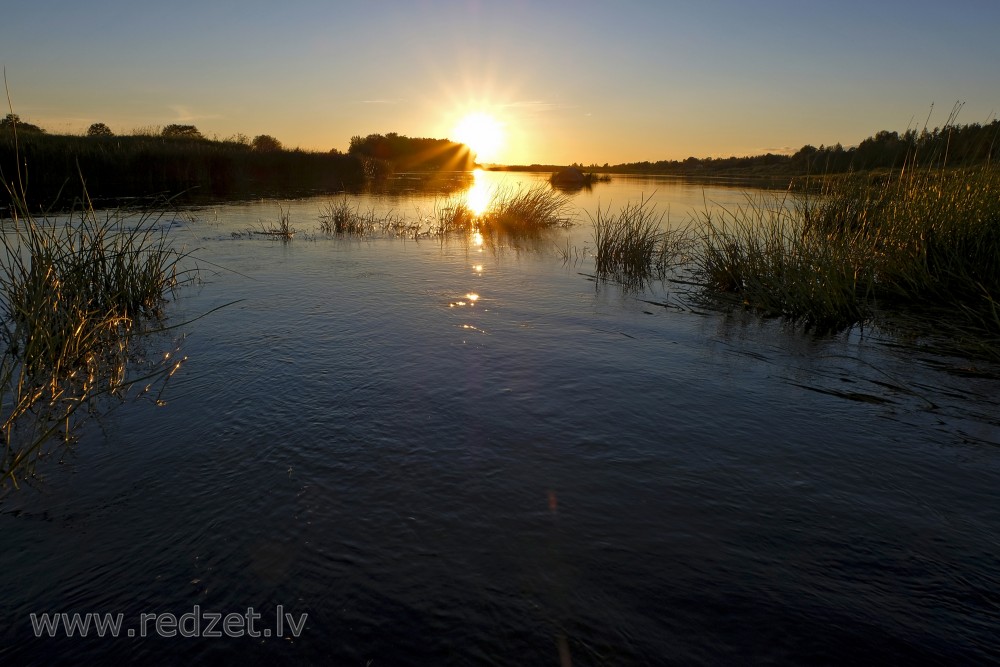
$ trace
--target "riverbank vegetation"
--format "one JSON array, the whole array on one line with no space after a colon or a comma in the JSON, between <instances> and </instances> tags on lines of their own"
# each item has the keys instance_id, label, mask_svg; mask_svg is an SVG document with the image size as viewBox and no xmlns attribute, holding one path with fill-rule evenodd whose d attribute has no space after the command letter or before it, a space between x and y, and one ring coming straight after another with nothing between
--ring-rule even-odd
<instances>
[{"instance_id":1,"label":"riverbank vegetation","mask_svg":"<svg viewBox=\"0 0 1000 667\"><path fill-rule=\"evenodd\" d=\"M824 180L818 195L796 197L791 206L783 199L749 199L746 206L702 216L696 241L696 275L705 286L718 293L734 295L743 306L801 321L820 330L838 330L891 312L921 319L932 319L948 328L950 337L1000 342L1000 167L986 164L980 167L922 169L916 166L876 178L864 175Z\"/></svg>"},{"instance_id":2,"label":"riverbank vegetation","mask_svg":"<svg viewBox=\"0 0 1000 667\"><path fill-rule=\"evenodd\" d=\"M616 216L601 212L593 222L598 275L628 286L642 286L650 278L669 276L680 285L691 287L689 296L700 302L752 310L766 317L780 316L821 334L869 324L889 327L906 321L910 331L925 330L945 348L1000 359L1000 166L922 168L911 162L906 168L876 176L870 173L825 178L802 191L748 196L741 206L708 209L681 229L664 228L644 202L627 206Z\"/></svg>"},{"instance_id":3,"label":"riverbank vegetation","mask_svg":"<svg viewBox=\"0 0 1000 667\"><path fill-rule=\"evenodd\" d=\"M72 205L72 198L64 195L65 184L75 182L80 172L86 175L88 191L95 200L119 201L168 193L189 202L269 196L293 196L356 190L367 184L403 171L471 171L476 165L468 146L442 139L412 138L394 133L352 137L348 151L314 152L285 148L277 138L264 134L251 138L240 134L222 140L205 138L196 126L179 124L138 129L127 135L117 135L104 123L93 123L84 135L52 135L12 113L0 120L0 175L22 173L30 181L28 205L34 208L64 209ZM7 186L13 184L4 176Z\"/></svg>"},{"instance_id":4,"label":"riverbank vegetation","mask_svg":"<svg viewBox=\"0 0 1000 667\"><path fill-rule=\"evenodd\" d=\"M282 149L276 139L263 134L253 140L241 136L220 140L203 139L193 126L169 126L161 130L154 128L130 136L116 136L91 127L94 132L88 136L54 135L38 131L25 131L23 123L0 130L0 173L8 186L12 185L11 176L21 172L25 180L27 203L34 211L43 206L54 210L68 208L73 204L66 185L78 181L80 172L85 175L87 188L94 200L121 200L172 193L186 200L241 198L330 192L360 187L368 174L379 170L363 157L336 152L324 153Z\"/></svg>"},{"instance_id":5,"label":"riverbank vegetation","mask_svg":"<svg viewBox=\"0 0 1000 667\"><path fill-rule=\"evenodd\" d=\"M668 223L664 224L665 214L658 212L648 199L643 199L636 203L626 204L618 214L612 214L609 207L603 210L599 209L591 219L594 230L594 248L595 266L598 277L616 281L628 289L642 289L650 279L664 278L682 249L685 230L672 229Z\"/></svg>"}]
</instances>

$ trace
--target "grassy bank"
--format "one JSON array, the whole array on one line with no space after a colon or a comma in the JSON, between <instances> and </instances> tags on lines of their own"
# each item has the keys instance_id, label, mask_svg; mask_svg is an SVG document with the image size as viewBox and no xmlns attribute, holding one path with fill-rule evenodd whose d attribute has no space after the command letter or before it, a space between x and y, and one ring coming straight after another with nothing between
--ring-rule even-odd
<instances>
[{"instance_id":1,"label":"grassy bank","mask_svg":"<svg viewBox=\"0 0 1000 667\"><path fill-rule=\"evenodd\" d=\"M12 219L4 223L0 252L0 422L3 440L0 458L0 486L30 476L35 461L49 442L71 440L75 426L101 396L124 394L130 387L165 379L177 369L177 362L168 358L145 360L134 344L137 338L159 328L170 291L192 277L180 268L184 255L173 248L157 223L158 217L148 212L122 209L99 215L85 198L68 217L57 219L33 215L23 196L12 194Z\"/></svg>"}]
</instances>

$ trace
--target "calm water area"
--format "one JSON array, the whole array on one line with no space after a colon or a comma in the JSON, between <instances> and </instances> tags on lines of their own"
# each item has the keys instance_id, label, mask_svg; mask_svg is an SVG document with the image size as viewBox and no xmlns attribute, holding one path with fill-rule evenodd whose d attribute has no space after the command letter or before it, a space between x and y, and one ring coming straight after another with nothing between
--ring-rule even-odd
<instances>
[{"instance_id":1,"label":"calm water area","mask_svg":"<svg viewBox=\"0 0 1000 667\"><path fill-rule=\"evenodd\" d=\"M674 283L655 283L639 293L594 279L591 214L649 197L672 226L712 206L736 206L755 193L746 188L652 177L621 177L569 196L574 225L533 243L485 242L476 236L347 238L320 232L318 216L331 197L218 204L164 217L175 243L200 259L200 281L178 291L169 316L177 324L230 304L147 344L188 358L163 391L163 403L129 401L87 421L74 448L40 461L38 483L0 498L0 664L132 662L380 665L984 664L1000 658L1000 371L984 363L937 355L876 329L816 337L777 320L691 307ZM487 173L445 186L406 176L386 190L348 196L352 205L421 220L450 192L479 202L501 183L528 188L548 175ZM142 614L245 614L253 607L260 636L184 637L139 636ZM121 637L34 637L31 613L123 614ZM241 232L277 221L283 210L298 233L287 243Z\"/></svg>"}]
</instances>

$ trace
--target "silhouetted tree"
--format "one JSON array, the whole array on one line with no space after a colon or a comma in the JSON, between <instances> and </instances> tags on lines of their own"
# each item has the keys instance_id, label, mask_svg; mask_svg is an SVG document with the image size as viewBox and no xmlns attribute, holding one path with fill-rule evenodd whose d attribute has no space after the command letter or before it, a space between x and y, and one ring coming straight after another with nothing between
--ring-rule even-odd
<instances>
[{"instance_id":1,"label":"silhouetted tree","mask_svg":"<svg viewBox=\"0 0 1000 667\"><path fill-rule=\"evenodd\" d=\"M281 142L272 136L268 135L259 135L253 138L252 145L253 150L261 152L281 151L283 147Z\"/></svg>"},{"instance_id":2,"label":"silhouetted tree","mask_svg":"<svg viewBox=\"0 0 1000 667\"><path fill-rule=\"evenodd\" d=\"M13 113L8 113L0 122L0 130L15 129L20 132L32 132L45 133L43 129L36 125L22 121L18 115Z\"/></svg>"},{"instance_id":3,"label":"silhouetted tree","mask_svg":"<svg viewBox=\"0 0 1000 667\"><path fill-rule=\"evenodd\" d=\"M163 128L162 133L162 137L179 138L200 139L204 138L200 131L193 125L170 124Z\"/></svg>"},{"instance_id":4,"label":"silhouetted tree","mask_svg":"<svg viewBox=\"0 0 1000 667\"><path fill-rule=\"evenodd\" d=\"M110 128L103 122L100 122L91 124L86 133L88 137L103 136L114 136L114 134Z\"/></svg>"}]
</instances>

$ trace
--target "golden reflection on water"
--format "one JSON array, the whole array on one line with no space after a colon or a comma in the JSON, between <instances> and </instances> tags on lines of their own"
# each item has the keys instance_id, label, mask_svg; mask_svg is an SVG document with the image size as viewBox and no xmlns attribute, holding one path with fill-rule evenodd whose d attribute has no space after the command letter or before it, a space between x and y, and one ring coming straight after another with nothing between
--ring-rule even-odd
<instances>
[{"instance_id":1,"label":"golden reflection on water","mask_svg":"<svg viewBox=\"0 0 1000 667\"><path fill-rule=\"evenodd\" d=\"M473 171L473 184L466 193L466 203L471 212L476 216L482 215L486 210L490 202L491 196L491 190L484 173L480 168Z\"/></svg>"}]
</instances>

